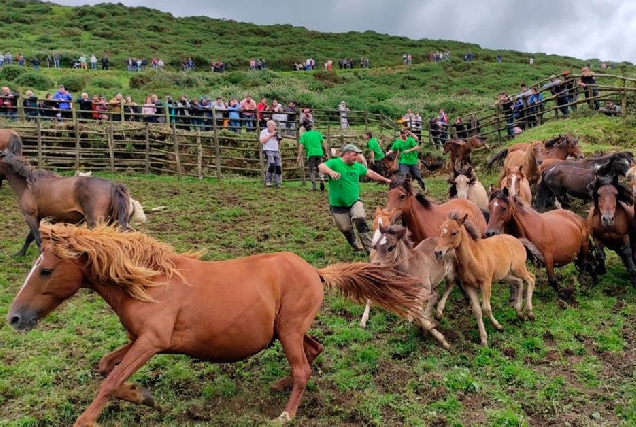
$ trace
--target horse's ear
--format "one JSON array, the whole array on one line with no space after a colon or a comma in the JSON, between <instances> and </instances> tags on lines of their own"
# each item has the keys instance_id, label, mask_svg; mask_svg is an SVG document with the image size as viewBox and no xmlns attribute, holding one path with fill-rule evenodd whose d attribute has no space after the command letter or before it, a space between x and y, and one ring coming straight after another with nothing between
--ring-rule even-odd
<instances>
[{"instance_id":1,"label":"horse's ear","mask_svg":"<svg viewBox=\"0 0 636 427\"><path fill-rule=\"evenodd\" d=\"M381 234L382 234L386 233L389 227L385 227L381 224L379 224L379 230Z\"/></svg>"},{"instance_id":2,"label":"horse's ear","mask_svg":"<svg viewBox=\"0 0 636 427\"><path fill-rule=\"evenodd\" d=\"M405 227L400 227L395 234L398 239L399 240L405 239L404 238L406 234L407 230L407 228Z\"/></svg>"},{"instance_id":3,"label":"horse's ear","mask_svg":"<svg viewBox=\"0 0 636 427\"><path fill-rule=\"evenodd\" d=\"M468 213L464 213L464 215L460 215L457 220L457 221L459 225L463 225L465 222L468 216Z\"/></svg>"}]
</instances>

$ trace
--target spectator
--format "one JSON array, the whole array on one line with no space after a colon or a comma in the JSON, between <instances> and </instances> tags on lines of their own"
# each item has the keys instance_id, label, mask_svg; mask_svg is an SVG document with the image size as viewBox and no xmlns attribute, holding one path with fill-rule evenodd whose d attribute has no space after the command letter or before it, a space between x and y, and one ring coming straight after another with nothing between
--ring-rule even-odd
<instances>
[{"instance_id":1,"label":"spectator","mask_svg":"<svg viewBox=\"0 0 636 427\"><path fill-rule=\"evenodd\" d=\"M282 182L282 165L279 147L279 143L282 138L281 134L275 130L277 125L274 120L269 120L267 123L267 127L261 131L259 138L264 153L267 159L268 167L265 179L265 187L271 187L273 183L274 187L280 187Z\"/></svg>"},{"instance_id":2,"label":"spectator","mask_svg":"<svg viewBox=\"0 0 636 427\"><path fill-rule=\"evenodd\" d=\"M126 121L139 121L138 115L141 111L138 105L134 102L130 96L126 96L124 102L123 106L124 110L124 117Z\"/></svg>"},{"instance_id":3,"label":"spectator","mask_svg":"<svg viewBox=\"0 0 636 427\"><path fill-rule=\"evenodd\" d=\"M50 68L53 62L52 56L50 54L48 55L47 55L46 59L47 67Z\"/></svg>"},{"instance_id":4,"label":"spectator","mask_svg":"<svg viewBox=\"0 0 636 427\"><path fill-rule=\"evenodd\" d=\"M588 105L592 108L596 110L600 109L600 103L598 99L591 100L590 98L597 97L599 93L596 87L596 82L594 73L590 70L588 65L584 65L582 69L578 84L584 91L585 99L588 100Z\"/></svg>"},{"instance_id":5,"label":"spectator","mask_svg":"<svg viewBox=\"0 0 636 427\"><path fill-rule=\"evenodd\" d=\"M372 132L368 131L365 134L365 138L367 142L367 147L369 150L369 165L371 169L382 176L386 176L387 171L386 170L385 164L383 161L385 155L379 144L377 138L373 137Z\"/></svg>"},{"instance_id":6,"label":"spectator","mask_svg":"<svg viewBox=\"0 0 636 427\"><path fill-rule=\"evenodd\" d=\"M471 113L469 117L469 126L468 130L469 136L479 136L481 131L481 124L474 113Z\"/></svg>"},{"instance_id":7,"label":"spectator","mask_svg":"<svg viewBox=\"0 0 636 427\"><path fill-rule=\"evenodd\" d=\"M33 67L34 72L35 71L39 71L39 67L40 63L39 59L36 55L35 58L34 56L31 62Z\"/></svg>"},{"instance_id":8,"label":"spectator","mask_svg":"<svg viewBox=\"0 0 636 427\"><path fill-rule=\"evenodd\" d=\"M448 134L447 130L448 128L448 118L444 110L440 108L438 119L438 126L440 134L440 137L442 144L448 139Z\"/></svg>"},{"instance_id":9,"label":"spectator","mask_svg":"<svg viewBox=\"0 0 636 427\"><path fill-rule=\"evenodd\" d=\"M436 148L441 148L442 146L440 135L441 135L439 124L439 119L435 116L431 116L429 123L429 134L432 140L432 141Z\"/></svg>"},{"instance_id":10,"label":"spectator","mask_svg":"<svg viewBox=\"0 0 636 427\"><path fill-rule=\"evenodd\" d=\"M117 93L109 102L110 109L111 115L111 121L122 121L122 115L123 101L124 101L122 93Z\"/></svg>"},{"instance_id":11,"label":"spectator","mask_svg":"<svg viewBox=\"0 0 636 427\"><path fill-rule=\"evenodd\" d=\"M426 186L422 178L418 165L419 160L418 157L419 145L414 134L410 131L403 128L400 132L400 136L393 144L387 154L390 154L394 152L399 153L398 165L399 169L398 174L404 177L408 174L418 182L423 192L427 191Z\"/></svg>"},{"instance_id":12,"label":"spectator","mask_svg":"<svg viewBox=\"0 0 636 427\"><path fill-rule=\"evenodd\" d=\"M278 127L282 127L282 125L281 124L286 122L287 120L287 114L285 114L282 106L278 103L277 99L273 99L271 108L272 114L272 119L276 122Z\"/></svg>"},{"instance_id":13,"label":"spectator","mask_svg":"<svg viewBox=\"0 0 636 427\"><path fill-rule=\"evenodd\" d=\"M103 55L101 59L101 64L102 70L108 70L109 64L109 60L107 56L105 55Z\"/></svg>"},{"instance_id":14,"label":"spectator","mask_svg":"<svg viewBox=\"0 0 636 427\"><path fill-rule=\"evenodd\" d=\"M528 124L530 128L536 126L538 121L541 122L542 115L544 107L543 101L543 95L538 91L537 87L532 86L531 90L531 94L528 98L527 102L528 106Z\"/></svg>"},{"instance_id":15,"label":"spectator","mask_svg":"<svg viewBox=\"0 0 636 427\"><path fill-rule=\"evenodd\" d=\"M549 82L543 85L542 89L549 89L552 95L556 96L557 104L558 107L564 117L568 117L568 104L570 103L567 88L553 73L549 78Z\"/></svg>"},{"instance_id":16,"label":"spectator","mask_svg":"<svg viewBox=\"0 0 636 427\"><path fill-rule=\"evenodd\" d=\"M56 68L60 68L60 56L58 52L55 52L53 57L54 61L54 67Z\"/></svg>"},{"instance_id":17,"label":"spectator","mask_svg":"<svg viewBox=\"0 0 636 427\"><path fill-rule=\"evenodd\" d=\"M4 65L5 61L5 55L0 52L0 68Z\"/></svg>"},{"instance_id":18,"label":"spectator","mask_svg":"<svg viewBox=\"0 0 636 427\"><path fill-rule=\"evenodd\" d=\"M613 101L609 100L607 101L606 101L604 106L599 109L601 112L609 116L617 116L622 113L621 112L622 110L620 106L615 105Z\"/></svg>"},{"instance_id":19,"label":"spectator","mask_svg":"<svg viewBox=\"0 0 636 427\"><path fill-rule=\"evenodd\" d=\"M244 121L246 131L255 131L255 121L257 106L255 101L248 95L240 102L241 116Z\"/></svg>"},{"instance_id":20,"label":"spectator","mask_svg":"<svg viewBox=\"0 0 636 427\"><path fill-rule=\"evenodd\" d=\"M312 114L310 109L308 108L304 108L303 111L300 116L299 121L300 126L305 128L306 130L309 125L313 127L314 123L313 114Z\"/></svg>"},{"instance_id":21,"label":"spectator","mask_svg":"<svg viewBox=\"0 0 636 427\"><path fill-rule=\"evenodd\" d=\"M237 98L231 99L227 109L229 113L229 126L231 130L237 133L240 133L241 126L240 117L240 105Z\"/></svg>"},{"instance_id":22,"label":"spectator","mask_svg":"<svg viewBox=\"0 0 636 427\"><path fill-rule=\"evenodd\" d=\"M39 115L38 97L34 95L34 94L31 90L27 90L25 94L26 95L23 101L23 105L26 117L28 120L32 120Z\"/></svg>"},{"instance_id":23,"label":"spectator","mask_svg":"<svg viewBox=\"0 0 636 427\"><path fill-rule=\"evenodd\" d=\"M311 124L309 124L305 127L305 131L300 138L298 148L298 155L297 162L301 163L303 151L303 147L306 149L308 162L309 178L312 185L312 191L316 191L316 174L319 173L320 179L320 187L321 191L324 191L324 175L318 172L318 167L321 162L324 155L323 136L319 131L313 130Z\"/></svg>"},{"instance_id":24,"label":"spectator","mask_svg":"<svg viewBox=\"0 0 636 427\"><path fill-rule=\"evenodd\" d=\"M422 122L422 118L419 112L415 112L412 122L411 129L418 139L419 140L421 140Z\"/></svg>"},{"instance_id":25,"label":"spectator","mask_svg":"<svg viewBox=\"0 0 636 427\"><path fill-rule=\"evenodd\" d=\"M59 109L57 108L58 104L53 98L53 94L47 93L41 107L42 115L47 120L54 120L58 119Z\"/></svg>"},{"instance_id":26,"label":"spectator","mask_svg":"<svg viewBox=\"0 0 636 427\"><path fill-rule=\"evenodd\" d=\"M93 100L89 97L87 93L82 93L79 99L76 100L79 106L79 112L78 117L82 120L89 120L93 117L92 113L93 107Z\"/></svg>"},{"instance_id":27,"label":"spectator","mask_svg":"<svg viewBox=\"0 0 636 427\"><path fill-rule=\"evenodd\" d=\"M18 66L20 66L24 67L25 65L25 60L23 55L21 54L23 53L18 53L16 57L18 64ZM8 63L11 64L11 62ZM8 55L10 55L9 53Z\"/></svg>"},{"instance_id":28,"label":"spectator","mask_svg":"<svg viewBox=\"0 0 636 427\"><path fill-rule=\"evenodd\" d=\"M202 118L202 131L212 131L212 109L210 100L206 97L202 97L199 103L199 107Z\"/></svg>"},{"instance_id":29,"label":"spectator","mask_svg":"<svg viewBox=\"0 0 636 427\"><path fill-rule=\"evenodd\" d=\"M415 115L413 114L411 109L407 109L406 113L403 117L402 123L403 127L404 127L410 130L412 129L412 123Z\"/></svg>"},{"instance_id":30,"label":"spectator","mask_svg":"<svg viewBox=\"0 0 636 427\"><path fill-rule=\"evenodd\" d=\"M8 65L12 65L13 59L13 55L9 52L7 52L5 56L5 61L7 64Z\"/></svg>"},{"instance_id":31,"label":"spectator","mask_svg":"<svg viewBox=\"0 0 636 427\"><path fill-rule=\"evenodd\" d=\"M504 92L500 92L499 97L497 104L501 106L506 122L508 137L510 139L514 138L514 130L513 121L514 123L513 113L514 101Z\"/></svg>"},{"instance_id":32,"label":"spectator","mask_svg":"<svg viewBox=\"0 0 636 427\"><path fill-rule=\"evenodd\" d=\"M502 55L499 53L498 52L496 59L497 57L497 63L502 63Z\"/></svg>"},{"instance_id":33,"label":"spectator","mask_svg":"<svg viewBox=\"0 0 636 427\"><path fill-rule=\"evenodd\" d=\"M58 101L58 107L62 119L72 119L71 103L73 98L71 94L67 91L63 85L59 85L58 89L53 96L54 100Z\"/></svg>"},{"instance_id":34,"label":"spectator","mask_svg":"<svg viewBox=\"0 0 636 427\"><path fill-rule=\"evenodd\" d=\"M162 102L161 102L156 94L152 94L151 96L151 100L154 104L156 109L155 113L156 115L154 118L154 122L159 123L165 123L165 110Z\"/></svg>"},{"instance_id":35,"label":"spectator","mask_svg":"<svg viewBox=\"0 0 636 427\"><path fill-rule=\"evenodd\" d=\"M456 139L464 140L468 139L468 133L466 129L466 127L461 117L457 117L454 124L453 125L455 136Z\"/></svg>"},{"instance_id":36,"label":"spectator","mask_svg":"<svg viewBox=\"0 0 636 427\"><path fill-rule=\"evenodd\" d=\"M340 125L342 130L349 128L348 117L348 112L350 111L346 104L344 100L339 104L338 109L340 117Z\"/></svg>"},{"instance_id":37,"label":"spectator","mask_svg":"<svg viewBox=\"0 0 636 427\"><path fill-rule=\"evenodd\" d=\"M533 57L530 57L529 60L529 65L533 66L532 65L534 64L534 60Z\"/></svg>"},{"instance_id":38,"label":"spectator","mask_svg":"<svg viewBox=\"0 0 636 427\"><path fill-rule=\"evenodd\" d=\"M97 68L97 59L95 55L91 55L90 58L91 69L94 70L98 69Z\"/></svg>"},{"instance_id":39,"label":"spectator","mask_svg":"<svg viewBox=\"0 0 636 427\"><path fill-rule=\"evenodd\" d=\"M361 150L353 144L348 144L343 147L340 157L330 159L319 165L319 171L329 176L329 202L331 214L339 231L343 234L351 247L357 252L365 251L369 254L372 248L371 231L366 219L366 213L360 195L359 178L365 176L377 182L390 183L390 180L367 168L358 161ZM358 243L354 227L358 233L363 246Z\"/></svg>"},{"instance_id":40,"label":"spectator","mask_svg":"<svg viewBox=\"0 0 636 427\"><path fill-rule=\"evenodd\" d=\"M80 66L81 69L85 69L86 70L88 69L87 64L87 59L86 55L82 54L79 58Z\"/></svg>"},{"instance_id":41,"label":"spectator","mask_svg":"<svg viewBox=\"0 0 636 427\"><path fill-rule=\"evenodd\" d=\"M287 119L285 127L288 131L286 133L285 137L296 138L295 130L296 124L295 124L297 112L296 102L292 100L293 101L289 101L288 106L284 109L287 114ZM312 65L313 68L313 62Z\"/></svg>"},{"instance_id":42,"label":"spectator","mask_svg":"<svg viewBox=\"0 0 636 427\"><path fill-rule=\"evenodd\" d=\"M176 105L176 117L177 127L184 129L190 129L191 120L190 117L190 102L186 95L182 95ZM237 117L239 115L238 111L240 108L237 100L236 102ZM237 121L238 125L236 132L238 133L240 130L240 121Z\"/></svg>"},{"instance_id":43,"label":"spectator","mask_svg":"<svg viewBox=\"0 0 636 427\"><path fill-rule=\"evenodd\" d=\"M223 128L224 114L226 112L226 108L225 104L222 99L222 97L218 96L211 106L214 116L216 123L217 128Z\"/></svg>"}]
</instances>

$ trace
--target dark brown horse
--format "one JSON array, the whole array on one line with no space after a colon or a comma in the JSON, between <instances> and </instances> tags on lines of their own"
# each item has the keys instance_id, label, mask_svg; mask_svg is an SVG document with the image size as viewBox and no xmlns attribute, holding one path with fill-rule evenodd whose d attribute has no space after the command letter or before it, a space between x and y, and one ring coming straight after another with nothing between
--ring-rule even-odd
<instances>
[{"instance_id":1,"label":"dark brown horse","mask_svg":"<svg viewBox=\"0 0 636 427\"><path fill-rule=\"evenodd\" d=\"M39 228L40 221L46 217L55 222L63 222L76 224L85 220L89 227L93 227L100 221L111 223L117 222L123 231L129 229L129 202L130 198L127 188L123 185L100 178L92 177L61 177L53 172L32 167L20 157L5 150L0 155L0 179L6 179L16 195L18 196L20 209L30 230L18 255L24 256L32 240L41 248Z\"/></svg>"},{"instance_id":2,"label":"dark brown horse","mask_svg":"<svg viewBox=\"0 0 636 427\"><path fill-rule=\"evenodd\" d=\"M585 271L589 271L595 283L597 279L590 263L591 249L587 222L569 210L558 209L544 213L540 213L525 205L517 198L510 195L507 188L492 193L489 204L490 218L485 234L490 236L502 233L507 233L519 238L526 238L536 246L543 256L549 284L559 293L559 286L554 271L554 266L562 266L574 262L581 272L580 279Z\"/></svg>"},{"instance_id":3,"label":"dark brown horse","mask_svg":"<svg viewBox=\"0 0 636 427\"><path fill-rule=\"evenodd\" d=\"M636 246L636 227L634 221L634 211L631 191L619 183L617 176L597 178L590 186L593 202L587 220L591 235L596 246L597 263L597 273L602 274L606 273L605 264L605 254L604 250L606 246L618 254L629 272L632 284L636 286L636 266L634 260L634 246Z\"/></svg>"},{"instance_id":4,"label":"dark brown horse","mask_svg":"<svg viewBox=\"0 0 636 427\"><path fill-rule=\"evenodd\" d=\"M178 254L169 246L141 233L122 233L109 226L101 225L93 229L60 224L54 225L44 223L41 230L43 238L42 253L36 261L9 310L7 320L16 330L28 330L82 287L92 289L110 305L127 331L130 342L100 359L98 370L105 378L96 397L76 422L75 426L93 426L109 398L113 397L155 407L155 402L149 391L136 384L125 381L156 354L186 354L201 360L225 363L243 360L259 352L278 338L291 368L290 375L273 384L274 389L292 389L289 399L278 420L286 423L295 416L311 372L311 364L324 347L307 333L323 302L325 285L358 302L368 299L402 317L419 317L424 302L419 297L419 280L391 268L367 263L338 264L316 269L294 253L285 252L264 254L234 260L203 262L196 253Z\"/></svg>"},{"instance_id":5,"label":"dark brown horse","mask_svg":"<svg viewBox=\"0 0 636 427\"><path fill-rule=\"evenodd\" d=\"M438 205L420 194L415 195L409 179L397 179L392 181L389 188L386 211L396 210L412 234L412 240L416 244L427 238L439 236L440 226L446 219L451 211L456 210L467 213L469 218L476 226L481 234L486 230L486 222L483 214L474 203L466 199L453 199Z\"/></svg>"},{"instance_id":6,"label":"dark brown horse","mask_svg":"<svg viewBox=\"0 0 636 427\"><path fill-rule=\"evenodd\" d=\"M620 152L609 155L587 159L582 161L562 161L543 170L541 180L538 185L535 200L535 207L541 211L547 208L557 199L563 208L569 207L568 195L583 200L591 200L589 185L593 183L597 175L604 176L625 175L631 166L634 154L627 152Z\"/></svg>"},{"instance_id":7,"label":"dark brown horse","mask_svg":"<svg viewBox=\"0 0 636 427\"><path fill-rule=\"evenodd\" d=\"M444 142L443 153L450 153L450 160L453 170L458 171L465 165L472 165L470 154L471 154L472 150L486 146L486 140L475 136L473 136L466 140L467 141L456 139L451 139Z\"/></svg>"}]
</instances>

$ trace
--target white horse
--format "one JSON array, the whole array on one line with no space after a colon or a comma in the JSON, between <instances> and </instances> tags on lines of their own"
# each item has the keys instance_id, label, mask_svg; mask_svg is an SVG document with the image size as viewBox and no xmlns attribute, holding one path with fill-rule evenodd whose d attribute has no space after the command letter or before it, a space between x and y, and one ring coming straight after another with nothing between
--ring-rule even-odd
<instances>
[{"instance_id":1,"label":"white horse","mask_svg":"<svg viewBox=\"0 0 636 427\"><path fill-rule=\"evenodd\" d=\"M458 198L468 199L477 205L481 210L488 210L489 201L487 192L483 186L478 180L471 166L467 170L463 170L458 173L451 184L455 186L456 196Z\"/></svg>"}]
</instances>

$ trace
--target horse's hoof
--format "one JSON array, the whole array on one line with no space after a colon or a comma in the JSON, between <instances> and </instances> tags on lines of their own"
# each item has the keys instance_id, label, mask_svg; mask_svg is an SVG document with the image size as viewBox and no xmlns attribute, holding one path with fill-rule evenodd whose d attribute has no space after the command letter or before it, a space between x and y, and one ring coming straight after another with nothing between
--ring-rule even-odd
<instances>
[{"instance_id":1,"label":"horse's hoof","mask_svg":"<svg viewBox=\"0 0 636 427\"><path fill-rule=\"evenodd\" d=\"M290 422L291 422L291 418L288 412L285 411L281 413L279 417L270 421L270 424L277 425L284 425Z\"/></svg>"},{"instance_id":2,"label":"horse's hoof","mask_svg":"<svg viewBox=\"0 0 636 427\"><path fill-rule=\"evenodd\" d=\"M450 350L451 347L449 343L445 341L441 343L443 348L446 350Z\"/></svg>"},{"instance_id":3,"label":"horse's hoof","mask_svg":"<svg viewBox=\"0 0 636 427\"><path fill-rule=\"evenodd\" d=\"M142 401L141 399L141 404L147 406L158 409L160 409L149 390L142 388L141 391Z\"/></svg>"},{"instance_id":4,"label":"horse's hoof","mask_svg":"<svg viewBox=\"0 0 636 427\"><path fill-rule=\"evenodd\" d=\"M530 312L527 312L527 316L529 320L534 321L536 319L535 315L532 311L528 311Z\"/></svg>"},{"instance_id":5,"label":"horse's hoof","mask_svg":"<svg viewBox=\"0 0 636 427\"><path fill-rule=\"evenodd\" d=\"M440 321L442 319L443 315L443 313L441 312L436 312L434 315L435 319L438 321Z\"/></svg>"}]
</instances>

